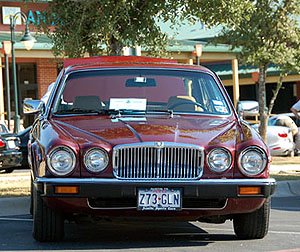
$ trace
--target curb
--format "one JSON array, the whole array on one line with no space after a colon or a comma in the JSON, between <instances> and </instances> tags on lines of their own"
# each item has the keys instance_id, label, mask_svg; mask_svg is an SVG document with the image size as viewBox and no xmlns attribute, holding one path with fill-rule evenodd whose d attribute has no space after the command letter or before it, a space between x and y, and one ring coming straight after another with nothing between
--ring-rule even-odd
<instances>
[{"instance_id":1,"label":"curb","mask_svg":"<svg viewBox=\"0 0 300 252\"><path fill-rule=\"evenodd\" d=\"M9 216L20 215L29 214L30 204L30 197L26 196L28 197L16 197L4 198L0 198L0 216Z\"/></svg>"},{"instance_id":2,"label":"curb","mask_svg":"<svg viewBox=\"0 0 300 252\"><path fill-rule=\"evenodd\" d=\"M275 192L273 196L271 197L287 197L296 196L300 196L300 180L293 180L295 181L289 180L291 181L283 181L277 182L277 187Z\"/></svg>"}]
</instances>

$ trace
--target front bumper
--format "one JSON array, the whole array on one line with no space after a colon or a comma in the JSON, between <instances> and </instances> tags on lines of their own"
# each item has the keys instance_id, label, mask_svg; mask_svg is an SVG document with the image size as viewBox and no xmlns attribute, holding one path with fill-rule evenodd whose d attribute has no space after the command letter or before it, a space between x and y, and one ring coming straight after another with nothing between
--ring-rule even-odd
<instances>
[{"instance_id":1,"label":"front bumper","mask_svg":"<svg viewBox=\"0 0 300 252\"><path fill-rule=\"evenodd\" d=\"M81 198L100 197L111 198L136 197L138 188L181 188L183 193L183 197L195 197L205 199L209 199L213 198L217 199L234 198L245 198L249 197L262 198L266 198L270 196L275 192L276 184L276 180L271 178L267 179L207 179L191 181L146 181L128 180L108 179L86 178L51 178L37 177L34 181L34 185L43 197L66 197ZM55 193L55 186L78 186L79 190L78 193L72 194L61 194ZM255 195L239 195L239 187L260 187L260 193Z\"/></svg>"}]
</instances>

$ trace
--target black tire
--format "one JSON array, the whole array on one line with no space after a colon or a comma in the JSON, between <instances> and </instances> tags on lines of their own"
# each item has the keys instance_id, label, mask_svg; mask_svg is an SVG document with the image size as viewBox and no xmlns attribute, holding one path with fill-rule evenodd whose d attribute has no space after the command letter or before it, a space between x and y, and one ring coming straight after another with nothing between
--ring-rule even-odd
<instances>
[{"instance_id":1,"label":"black tire","mask_svg":"<svg viewBox=\"0 0 300 252\"><path fill-rule=\"evenodd\" d=\"M265 237L267 235L268 231L269 224L270 208L270 198L269 198L265 200L265 201L261 208L260 208L254 212L245 214L236 215L233 219L233 221L234 231L237 237L241 239L261 239Z\"/></svg>"},{"instance_id":2,"label":"black tire","mask_svg":"<svg viewBox=\"0 0 300 252\"><path fill-rule=\"evenodd\" d=\"M46 242L59 241L63 239L64 235L64 219L62 213L53 211L52 209L47 206L41 197L39 192L33 186L33 235L34 239L40 242Z\"/></svg>"},{"instance_id":3,"label":"black tire","mask_svg":"<svg viewBox=\"0 0 300 252\"><path fill-rule=\"evenodd\" d=\"M8 174L13 172L14 170L14 168L7 168L9 169L5 169L4 173Z\"/></svg>"}]
</instances>

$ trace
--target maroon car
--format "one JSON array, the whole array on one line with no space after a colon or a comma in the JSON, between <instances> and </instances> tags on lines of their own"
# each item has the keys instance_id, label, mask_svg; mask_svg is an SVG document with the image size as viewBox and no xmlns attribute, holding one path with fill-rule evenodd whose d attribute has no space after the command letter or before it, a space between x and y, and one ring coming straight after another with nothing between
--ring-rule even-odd
<instances>
[{"instance_id":1,"label":"maroon car","mask_svg":"<svg viewBox=\"0 0 300 252\"><path fill-rule=\"evenodd\" d=\"M255 130L239 118L218 76L208 69L198 66L177 64L173 61L154 58L125 56L121 57L100 57L67 60L57 80L46 105L38 101L25 101L25 113L39 113L31 131L29 143L29 161L32 171L33 237L39 241L52 241L62 239L64 234L64 221L87 215L93 217L146 219L184 221L200 221L214 223L222 223L228 220L233 220L234 231L239 238L247 239L262 238L267 234L269 221L270 197L274 192L277 182L269 177L270 158L268 149Z\"/></svg>"}]
</instances>

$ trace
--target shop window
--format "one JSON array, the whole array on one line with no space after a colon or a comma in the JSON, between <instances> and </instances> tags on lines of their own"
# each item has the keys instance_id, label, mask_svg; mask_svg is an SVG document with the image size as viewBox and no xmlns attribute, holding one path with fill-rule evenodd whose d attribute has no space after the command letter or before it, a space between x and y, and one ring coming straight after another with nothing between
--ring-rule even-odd
<instances>
[{"instance_id":1,"label":"shop window","mask_svg":"<svg viewBox=\"0 0 300 252\"><path fill-rule=\"evenodd\" d=\"M38 99L38 91L37 78L36 63L16 63L16 72L18 91L18 97L19 113L22 114L22 103L24 99L29 98L34 99ZM15 101L14 90L13 77L12 66L10 63L9 70L10 93L11 116L14 117L15 105ZM6 85L4 85L5 101L5 107L7 103L7 90ZM4 84L6 81L5 70L3 67L3 72Z\"/></svg>"},{"instance_id":2,"label":"shop window","mask_svg":"<svg viewBox=\"0 0 300 252\"><path fill-rule=\"evenodd\" d=\"M32 63L19 63L21 64L17 64L18 73L18 77L17 78L19 81L19 95L21 99L21 103L24 99L28 98L37 99L38 97L38 90L37 79L36 68L36 64Z\"/></svg>"}]
</instances>

